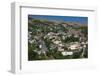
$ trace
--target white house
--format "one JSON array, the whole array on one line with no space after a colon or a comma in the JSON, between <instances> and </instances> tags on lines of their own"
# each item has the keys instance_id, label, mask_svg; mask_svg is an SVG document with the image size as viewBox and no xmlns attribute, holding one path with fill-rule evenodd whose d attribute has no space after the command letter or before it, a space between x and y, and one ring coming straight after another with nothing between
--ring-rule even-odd
<instances>
[{"instance_id":1,"label":"white house","mask_svg":"<svg viewBox=\"0 0 100 76\"><path fill-rule=\"evenodd\" d=\"M75 44L71 44L68 48L68 49L75 50L81 47L80 46L78 43L73 43Z\"/></svg>"},{"instance_id":2,"label":"white house","mask_svg":"<svg viewBox=\"0 0 100 76\"><path fill-rule=\"evenodd\" d=\"M55 41L52 43L56 44L60 44L62 42L60 41Z\"/></svg>"},{"instance_id":3,"label":"white house","mask_svg":"<svg viewBox=\"0 0 100 76\"><path fill-rule=\"evenodd\" d=\"M63 56L72 55L73 55L73 52L70 52L64 51L62 52L61 52Z\"/></svg>"},{"instance_id":4,"label":"white house","mask_svg":"<svg viewBox=\"0 0 100 76\"><path fill-rule=\"evenodd\" d=\"M32 44L35 40L33 39L34 40L30 40L28 41Z\"/></svg>"},{"instance_id":5,"label":"white house","mask_svg":"<svg viewBox=\"0 0 100 76\"><path fill-rule=\"evenodd\" d=\"M40 50L42 47L42 45L39 45Z\"/></svg>"},{"instance_id":6,"label":"white house","mask_svg":"<svg viewBox=\"0 0 100 76\"><path fill-rule=\"evenodd\" d=\"M60 47L58 47L58 51L62 51L60 52L64 51L64 49Z\"/></svg>"}]
</instances>

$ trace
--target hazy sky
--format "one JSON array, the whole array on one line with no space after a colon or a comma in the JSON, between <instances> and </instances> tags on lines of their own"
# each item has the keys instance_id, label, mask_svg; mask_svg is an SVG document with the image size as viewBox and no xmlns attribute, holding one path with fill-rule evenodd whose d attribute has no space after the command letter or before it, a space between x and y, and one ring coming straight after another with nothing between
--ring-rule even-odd
<instances>
[{"instance_id":1,"label":"hazy sky","mask_svg":"<svg viewBox=\"0 0 100 76\"><path fill-rule=\"evenodd\" d=\"M61 20L59 21L64 21L68 22L66 21L71 22L78 22L83 24L87 24L88 22L88 17L84 17L76 16L57 16L45 15L28 15L28 17L39 19L54 20L58 21Z\"/></svg>"}]
</instances>

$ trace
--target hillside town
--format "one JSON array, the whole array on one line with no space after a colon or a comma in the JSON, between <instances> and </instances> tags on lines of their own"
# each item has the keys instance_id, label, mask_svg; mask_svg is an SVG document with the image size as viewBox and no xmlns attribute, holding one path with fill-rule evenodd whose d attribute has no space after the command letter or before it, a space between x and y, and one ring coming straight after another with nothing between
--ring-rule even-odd
<instances>
[{"instance_id":1,"label":"hillside town","mask_svg":"<svg viewBox=\"0 0 100 76\"><path fill-rule=\"evenodd\" d=\"M84 58L88 58L88 32L87 34L88 30L88 26L85 24L83 24L75 22L71 22L57 21L53 21L41 19L30 18L29 16L28 21L28 59L29 61L34 60L45 60L62 59L75 59Z\"/></svg>"}]
</instances>

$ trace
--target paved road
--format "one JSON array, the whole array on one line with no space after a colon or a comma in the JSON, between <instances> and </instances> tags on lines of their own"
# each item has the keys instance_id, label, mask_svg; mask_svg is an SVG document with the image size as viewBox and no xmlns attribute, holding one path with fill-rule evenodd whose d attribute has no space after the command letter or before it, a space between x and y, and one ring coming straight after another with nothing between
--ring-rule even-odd
<instances>
[{"instance_id":1,"label":"paved road","mask_svg":"<svg viewBox=\"0 0 100 76\"><path fill-rule=\"evenodd\" d=\"M48 50L44 41L40 39L39 42L40 45L42 45L41 51L43 52L47 52Z\"/></svg>"}]
</instances>

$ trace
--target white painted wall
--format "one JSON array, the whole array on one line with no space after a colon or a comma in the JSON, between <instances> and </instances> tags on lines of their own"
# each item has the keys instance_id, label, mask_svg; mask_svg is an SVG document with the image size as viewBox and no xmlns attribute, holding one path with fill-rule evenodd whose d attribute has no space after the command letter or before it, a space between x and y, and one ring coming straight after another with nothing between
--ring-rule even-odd
<instances>
[{"instance_id":1,"label":"white painted wall","mask_svg":"<svg viewBox=\"0 0 100 76\"><path fill-rule=\"evenodd\" d=\"M99 41L100 43L100 25L99 27L100 23L99 21L100 19L100 0L1 0L0 5L0 76L12 76L14 75L8 72L10 68L10 62L11 50L10 52L11 48L10 49L11 45L11 39L10 41L11 31L10 33L11 29L11 14L10 9L11 11L10 4L10 3L14 1L21 2L27 2L31 3L29 2L38 3L36 4L41 3L51 3L51 5L54 4L58 3L57 4L71 5L74 6L72 5L81 6L93 6L97 7L98 11L96 12L98 13L97 18L97 22L98 20L96 27L98 28L97 32L98 36L97 40L98 44L96 49L98 50L98 53L95 53L95 50L94 53L95 54L97 54L95 55L99 57L96 59L97 63L96 66L97 64L97 69L93 68L90 69L92 70L80 69L76 69L70 70L70 69L66 71L59 72L45 73L35 74L37 73L33 74L24 74L24 76L34 76L32 75L37 76L69 76L67 75L72 76L81 76L79 75L84 76L100 76L100 72L99 74L100 68L100 53L99 46L100 48L99 44L100 45ZM19 76L18 74L17 76Z\"/></svg>"}]
</instances>

